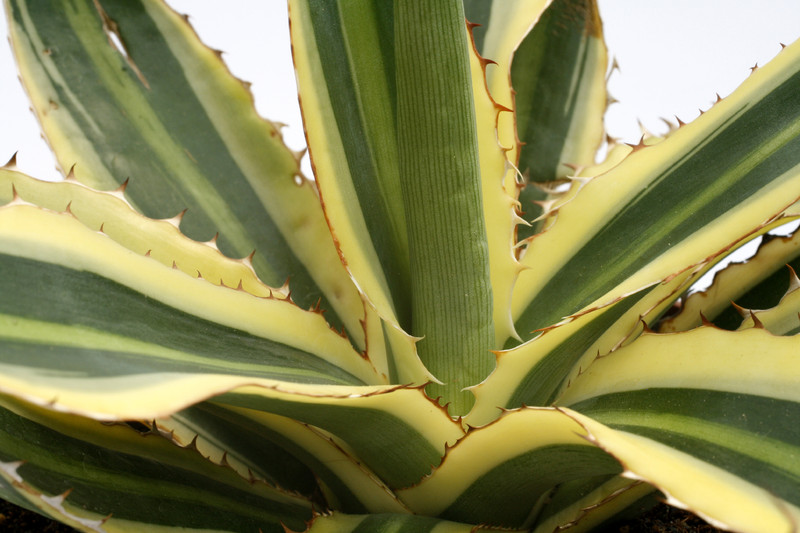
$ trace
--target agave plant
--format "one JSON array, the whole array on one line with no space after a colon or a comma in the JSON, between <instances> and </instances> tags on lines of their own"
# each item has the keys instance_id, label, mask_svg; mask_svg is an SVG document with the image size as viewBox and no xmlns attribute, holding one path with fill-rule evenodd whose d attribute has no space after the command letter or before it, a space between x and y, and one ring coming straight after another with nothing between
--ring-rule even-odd
<instances>
[{"instance_id":1,"label":"agave plant","mask_svg":"<svg viewBox=\"0 0 800 533\"><path fill-rule=\"evenodd\" d=\"M22 81L66 179L49 184L16 172L13 159L0 173L0 495L84 531L465 531L503 529L540 532L589 530L660 497L717 525L739 531L795 531L800 520L800 342L797 338L800 281L784 264L797 264L799 235L766 238L752 260L723 269L708 290L685 297L701 276L737 248L800 216L800 44L788 47L697 120L634 146L613 143L603 164L593 160L604 138L607 56L593 0L492 2L428 0L289 1L293 52L314 180L305 178L276 126L256 115L247 86L229 74L217 52L202 45L185 19L157 0L6 0L6 11Z\"/></svg>"}]
</instances>

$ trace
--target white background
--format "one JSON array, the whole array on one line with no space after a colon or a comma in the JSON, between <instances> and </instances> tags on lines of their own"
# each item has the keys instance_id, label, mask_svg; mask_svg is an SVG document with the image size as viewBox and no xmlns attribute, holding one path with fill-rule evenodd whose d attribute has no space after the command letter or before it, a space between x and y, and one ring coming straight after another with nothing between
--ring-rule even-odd
<instances>
[{"instance_id":1,"label":"white background","mask_svg":"<svg viewBox=\"0 0 800 533\"><path fill-rule=\"evenodd\" d=\"M788 44L800 37L800 3L796 0L599 0L610 53L621 67L609 81L610 92L617 101L607 112L606 123L610 134L627 142L636 142L640 136L639 121L652 132L664 132L665 126L659 117L671 118L676 115L686 122L696 117L699 108L708 109L718 94L726 96L747 76L755 63L762 65L779 51L781 42ZM224 56L234 74L252 83L257 109L264 117L290 125L283 131L288 143L295 150L304 146L289 48L286 6L284 0L169 0L169 4L182 13L188 13L195 28L208 45L226 52ZM16 78L16 71L7 42L5 14L0 17L0 165L18 151L18 166L36 177L56 179L55 163L39 134L38 125L29 110L27 100Z\"/></svg>"}]
</instances>

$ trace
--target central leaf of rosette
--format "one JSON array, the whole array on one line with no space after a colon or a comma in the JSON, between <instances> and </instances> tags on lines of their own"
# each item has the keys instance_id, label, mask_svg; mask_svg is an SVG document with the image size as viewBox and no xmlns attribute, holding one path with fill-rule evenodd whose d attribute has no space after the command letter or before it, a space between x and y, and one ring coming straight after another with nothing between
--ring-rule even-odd
<instances>
[{"instance_id":1,"label":"central leaf of rosette","mask_svg":"<svg viewBox=\"0 0 800 533\"><path fill-rule=\"evenodd\" d=\"M443 383L429 385L426 392L450 404L451 415L466 414L473 402L472 394L463 388L480 383L490 372L495 361L490 351L494 340L488 246L483 212L475 115L472 92L467 31L461 1L413 0L394 3L394 25L397 108L397 140L401 187L407 228L411 276L411 333L422 338L418 345L419 354L429 371Z\"/></svg>"},{"instance_id":2,"label":"central leaf of rosette","mask_svg":"<svg viewBox=\"0 0 800 533\"><path fill-rule=\"evenodd\" d=\"M483 381L495 364L490 350L499 344L493 327L493 306L484 202L480 172L476 112L470 66L470 43L461 1L389 2L382 0L290 0L293 50L308 146L326 218L349 273L369 302L367 317L368 356L390 383L418 385L438 379L442 385L429 385L428 394L450 404L451 415L465 414L473 403L472 394L462 389ZM511 213L511 200L502 196L495 204ZM490 101L488 127L494 128L496 110ZM511 227L489 234L510 236ZM403 331L421 339L416 345Z\"/></svg>"}]
</instances>

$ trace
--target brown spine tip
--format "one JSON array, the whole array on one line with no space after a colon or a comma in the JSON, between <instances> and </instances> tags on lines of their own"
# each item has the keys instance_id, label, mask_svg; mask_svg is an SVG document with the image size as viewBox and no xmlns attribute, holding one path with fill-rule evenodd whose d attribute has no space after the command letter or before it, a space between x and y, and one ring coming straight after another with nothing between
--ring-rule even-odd
<instances>
[{"instance_id":1,"label":"brown spine tip","mask_svg":"<svg viewBox=\"0 0 800 533\"><path fill-rule=\"evenodd\" d=\"M114 192L120 194L124 194L129 184L130 178L126 178Z\"/></svg>"},{"instance_id":2,"label":"brown spine tip","mask_svg":"<svg viewBox=\"0 0 800 533\"><path fill-rule=\"evenodd\" d=\"M632 149L634 153L647 147L644 141L645 139L645 135L641 135L640 139L636 145L635 145L628 143L624 143L627 145L632 148Z\"/></svg>"},{"instance_id":3,"label":"brown spine tip","mask_svg":"<svg viewBox=\"0 0 800 533\"><path fill-rule=\"evenodd\" d=\"M787 292L792 292L800 287L800 279L795 271L791 265L788 264L786 265L789 270L790 275L789 288Z\"/></svg>"},{"instance_id":4,"label":"brown spine tip","mask_svg":"<svg viewBox=\"0 0 800 533\"><path fill-rule=\"evenodd\" d=\"M608 73L606 77L606 81L608 81L614 72L621 72L621 70L618 62L616 56L612 57L611 67L609 68Z\"/></svg>"},{"instance_id":5,"label":"brown spine tip","mask_svg":"<svg viewBox=\"0 0 800 533\"><path fill-rule=\"evenodd\" d=\"M757 329L766 329L764 325L757 317L754 311L750 310L750 314L749 315L750 317L753 321L753 327Z\"/></svg>"},{"instance_id":6,"label":"brown spine tip","mask_svg":"<svg viewBox=\"0 0 800 533\"><path fill-rule=\"evenodd\" d=\"M11 157L2 167L2 168L10 170L15 170L17 167L17 156L18 152L14 152L14 153Z\"/></svg>"},{"instance_id":7,"label":"brown spine tip","mask_svg":"<svg viewBox=\"0 0 800 533\"><path fill-rule=\"evenodd\" d=\"M253 259L257 251L253 250L249 255L241 259L240 262L251 269L251 271L254 267L253 266Z\"/></svg>"},{"instance_id":8,"label":"brown spine tip","mask_svg":"<svg viewBox=\"0 0 800 533\"><path fill-rule=\"evenodd\" d=\"M219 251L219 249L217 243L219 237L219 233L217 232L210 240L205 243L208 246L214 249L214 250Z\"/></svg>"},{"instance_id":9,"label":"brown spine tip","mask_svg":"<svg viewBox=\"0 0 800 533\"><path fill-rule=\"evenodd\" d=\"M65 181L77 182L77 180L75 174L75 168L76 164L73 164L70 168L65 178Z\"/></svg>"},{"instance_id":10,"label":"brown spine tip","mask_svg":"<svg viewBox=\"0 0 800 533\"><path fill-rule=\"evenodd\" d=\"M323 314L322 305L322 299L320 298L309 308L309 312L310 311L317 314Z\"/></svg>"},{"instance_id":11,"label":"brown spine tip","mask_svg":"<svg viewBox=\"0 0 800 533\"><path fill-rule=\"evenodd\" d=\"M188 210L188 208L182 211L172 218L164 219L163 220L168 223L179 229L181 222L185 215Z\"/></svg>"},{"instance_id":12,"label":"brown spine tip","mask_svg":"<svg viewBox=\"0 0 800 533\"><path fill-rule=\"evenodd\" d=\"M230 467L230 464L228 460L228 452L223 450L223 454L221 459L220 464L221 465L228 467Z\"/></svg>"},{"instance_id":13,"label":"brown spine tip","mask_svg":"<svg viewBox=\"0 0 800 533\"><path fill-rule=\"evenodd\" d=\"M677 126L673 123L667 119L663 117L659 117L660 120L666 125L668 129L668 133L670 133L676 130Z\"/></svg>"},{"instance_id":14,"label":"brown spine tip","mask_svg":"<svg viewBox=\"0 0 800 533\"><path fill-rule=\"evenodd\" d=\"M293 156L298 163L299 163L306 154L308 152L308 148L307 147L296 151L292 151Z\"/></svg>"},{"instance_id":15,"label":"brown spine tip","mask_svg":"<svg viewBox=\"0 0 800 533\"><path fill-rule=\"evenodd\" d=\"M731 301L731 306L739 313L742 318L747 318L749 315L749 310L746 309L736 304L735 302Z\"/></svg>"}]
</instances>

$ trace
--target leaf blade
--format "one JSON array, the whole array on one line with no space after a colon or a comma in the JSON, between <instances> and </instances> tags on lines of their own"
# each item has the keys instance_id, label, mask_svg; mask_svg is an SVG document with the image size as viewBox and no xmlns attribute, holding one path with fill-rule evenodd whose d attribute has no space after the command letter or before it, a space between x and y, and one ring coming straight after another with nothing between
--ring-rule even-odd
<instances>
[{"instance_id":1,"label":"leaf blade","mask_svg":"<svg viewBox=\"0 0 800 533\"><path fill-rule=\"evenodd\" d=\"M298 528L311 513L310 503L299 496L262 484L250 484L230 470L211 463L191 448L180 448L155 435L143 436L125 425L104 425L94 421L37 408L3 396L0 412L2 419L3 462L0 474L18 491L43 511L86 531L123 531L135 528L207 530L214 527L223 530L259 527L281 532L281 520ZM7 462L9 458L23 462Z\"/></svg>"},{"instance_id":2,"label":"leaf blade","mask_svg":"<svg viewBox=\"0 0 800 533\"><path fill-rule=\"evenodd\" d=\"M777 337L759 329L731 332L706 327L683 333L660 335L648 333L613 354L599 359L567 390L560 403L582 413L575 416L605 449L620 459L633 476L644 479L664 491L679 504L711 520L737 530L756 531L766 522L756 524L755 518L773 521L773 527L780 531L798 515L797 489L800 477L793 459L800 445L800 435L792 423L800 406L795 384L797 374L796 337ZM685 482L691 478L704 480L701 484ZM714 380L707 378L713 370Z\"/></svg>"},{"instance_id":3,"label":"leaf blade","mask_svg":"<svg viewBox=\"0 0 800 533\"><path fill-rule=\"evenodd\" d=\"M741 88L693 123L682 128L658 144L635 150L624 162L594 179L574 183L577 195L559 209L555 225L532 241L521 261L532 268L521 274L516 287L514 310L518 329L526 332L549 325L584 308L603 305L621 295L630 293L686 270L687 265L701 265L778 218L799 194L797 150L800 107L793 89L798 73L794 59L800 51L800 44L788 47L771 63L746 80ZM553 242L564 237L563 230L571 234L569 250ZM560 302L558 306L542 306L543 301Z\"/></svg>"},{"instance_id":4,"label":"leaf blade","mask_svg":"<svg viewBox=\"0 0 800 533\"><path fill-rule=\"evenodd\" d=\"M494 342L492 297L486 231L484 218L467 33L461 0L444 3L424 2L395 4L395 61L397 69L397 121L400 171L410 250L413 335L424 338L417 344L420 357L432 374L444 384L428 386L432 395L441 394L445 403L451 403L454 413L466 413L472 403L472 396L462 389L480 381L491 369L491 348ZM421 63L416 60L419 53L428 59Z\"/></svg>"},{"instance_id":5,"label":"leaf blade","mask_svg":"<svg viewBox=\"0 0 800 533\"><path fill-rule=\"evenodd\" d=\"M96 187L109 188L131 178L126 193L134 205L152 218L170 218L188 208L181 222L186 235L205 242L219 232L218 247L230 257L245 257L257 250L252 263L263 281L279 287L291 276L295 299L305 308L314 307L321 296L329 302L331 322L345 327L364 346L360 320L364 306L339 262L312 184L300 177L297 159L283 144L276 126L258 117L245 86L228 73L217 54L202 45L184 20L162 3L105 2L101 8L89 1L55 9L35 9L22 1L10 3L11 34L23 78L38 116L64 172L77 164L77 174ZM124 54L111 43L113 34L124 44Z\"/></svg>"}]
</instances>

